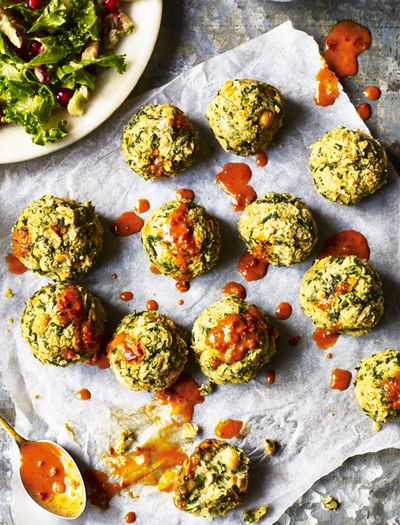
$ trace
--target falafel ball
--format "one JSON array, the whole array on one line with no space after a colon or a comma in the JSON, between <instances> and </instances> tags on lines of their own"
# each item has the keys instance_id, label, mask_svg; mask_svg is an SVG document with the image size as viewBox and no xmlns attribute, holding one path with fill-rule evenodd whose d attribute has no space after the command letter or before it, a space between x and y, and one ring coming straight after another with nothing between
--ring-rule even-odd
<instances>
[{"instance_id":1,"label":"falafel ball","mask_svg":"<svg viewBox=\"0 0 400 525\"><path fill-rule=\"evenodd\" d=\"M269 319L261 309L235 296L227 296L212 304L198 316L194 324L192 334L192 347L203 373L216 383L221 384L245 383L253 379L259 369L269 361L276 351L278 331L270 324Z\"/></svg>"},{"instance_id":2,"label":"falafel ball","mask_svg":"<svg viewBox=\"0 0 400 525\"><path fill-rule=\"evenodd\" d=\"M180 331L172 320L155 311L146 311L144 312L134 312L125 316L118 326L107 348L110 365L119 382L130 390L145 390L155 392L163 390L171 386L176 380L186 364L188 351L187 345Z\"/></svg>"},{"instance_id":3,"label":"falafel ball","mask_svg":"<svg viewBox=\"0 0 400 525\"><path fill-rule=\"evenodd\" d=\"M306 272L303 278L300 291L300 303L304 312L313 322L317 326L340 333L358 336L369 332L376 326L383 314L384 308L384 300L382 288L382 283L378 274L366 261L355 256L349 256L337 257L329 256L316 261L312 267Z\"/></svg>"},{"instance_id":4,"label":"falafel ball","mask_svg":"<svg viewBox=\"0 0 400 525\"><path fill-rule=\"evenodd\" d=\"M384 149L378 141L360 130L351 130L340 125L328 132L311 146L311 154L309 164L315 188L317 192L329 200L338 202L345 205L352 205L357 203L363 198L373 194L387 182L387 157Z\"/></svg>"},{"instance_id":5,"label":"falafel ball","mask_svg":"<svg viewBox=\"0 0 400 525\"><path fill-rule=\"evenodd\" d=\"M264 259L270 264L282 266L286 266L300 262L309 256L318 239L317 227L311 212L298 198L286 193L269 192L246 207L238 222L238 230L241 237L247 246L249 252L256 256Z\"/></svg>"},{"instance_id":6,"label":"falafel ball","mask_svg":"<svg viewBox=\"0 0 400 525\"><path fill-rule=\"evenodd\" d=\"M121 145L123 154L126 162L131 169L146 180L153 179L170 178L185 170L192 164L199 145L198 133L183 111L169 103L160 105L148 105L143 107L135 114L124 128Z\"/></svg>"},{"instance_id":7,"label":"falafel ball","mask_svg":"<svg viewBox=\"0 0 400 525\"><path fill-rule=\"evenodd\" d=\"M94 264L102 248L103 240L103 229L95 209L89 201L81 203L71 199L55 197L51 195L45 195L25 207L18 217L12 231L12 247L13 253L29 270L57 281L62 281L74 279L87 272Z\"/></svg>"},{"instance_id":8,"label":"falafel ball","mask_svg":"<svg viewBox=\"0 0 400 525\"><path fill-rule=\"evenodd\" d=\"M46 285L36 291L26 303L20 321L21 332L23 337L29 345L34 355L41 363L64 367L82 361L96 353L100 348L105 330L107 315L101 301L82 286L66 283Z\"/></svg>"},{"instance_id":9,"label":"falafel ball","mask_svg":"<svg viewBox=\"0 0 400 525\"><path fill-rule=\"evenodd\" d=\"M284 99L278 89L266 83L250 79L226 80L207 108L206 117L216 138L224 150L242 156L248 156L253 155L265 149L272 141L274 137L283 124L284 110Z\"/></svg>"}]
</instances>

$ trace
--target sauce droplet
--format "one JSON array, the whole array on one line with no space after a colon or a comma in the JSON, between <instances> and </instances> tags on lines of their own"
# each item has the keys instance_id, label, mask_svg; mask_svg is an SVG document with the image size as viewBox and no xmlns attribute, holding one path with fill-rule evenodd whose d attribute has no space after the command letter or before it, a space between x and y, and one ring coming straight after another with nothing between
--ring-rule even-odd
<instances>
[{"instance_id":1,"label":"sauce droplet","mask_svg":"<svg viewBox=\"0 0 400 525\"><path fill-rule=\"evenodd\" d=\"M276 374L275 370L271 369L270 368L267 372L266 376L266 380L269 385L271 385L275 383Z\"/></svg>"},{"instance_id":2,"label":"sauce droplet","mask_svg":"<svg viewBox=\"0 0 400 525\"><path fill-rule=\"evenodd\" d=\"M314 100L317 105L325 107L333 104L339 95L338 84L339 80L335 73L328 68L325 61L323 67L319 71L316 77L317 84L316 89Z\"/></svg>"},{"instance_id":3,"label":"sauce droplet","mask_svg":"<svg viewBox=\"0 0 400 525\"><path fill-rule=\"evenodd\" d=\"M154 311L158 310L159 306L157 302L158 301L152 300L148 300L146 304L146 309L149 311Z\"/></svg>"},{"instance_id":4,"label":"sauce droplet","mask_svg":"<svg viewBox=\"0 0 400 525\"><path fill-rule=\"evenodd\" d=\"M24 273L28 270L27 269L23 263L13 254L8 254L5 259L8 270L11 273L19 275Z\"/></svg>"},{"instance_id":5,"label":"sauce droplet","mask_svg":"<svg viewBox=\"0 0 400 525\"><path fill-rule=\"evenodd\" d=\"M347 230L334 235L327 240L317 256L317 259L321 259L330 256L341 256L354 255L368 261L370 256L370 250L367 239L360 232L353 230Z\"/></svg>"},{"instance_id":6,"label":"sauce droplet","mask_svg":"<svg viewBox=\"0 0 400 525\"><path fill-rule=\"evenodd\" d=\"M216 176L216 181L225 193L232 197L232 206L235 211L243 211L247 205L253 202L258 197L255 191L248 183L253 175L248 165L241 163L228 163L223 168L221 172Z\"/></svg>"},{"instance_id":7,"label":"sauce droplet","mask_svg":"<svg viewBox=\"0 0 400 525\"><path fill-rule=\"evenodd\" d=\"M153 274L158 275L162 274L161 273L161 272L156 266L152 265L150 266L150 270Z\"/></svg>"},{"instance_id":8,"label":"sauce droplet","mask_svg":"<svg viewBox=\"0 0 400 525\"><path fill-rule=\"evenodd\" d=\"M365 121L369 120L372 114L372 110L370 104L366 103L361 103L357 106L356 110L359 116Z\"/></svg>"},{"instance_id":9,"label":"sauce droplet","mask_svg":"<svg viewBox=\"0 0 400 525\"><path fill-rule=\"evenodd\" d=\"M115 272L113 273L112 274L112 279L115 280L119 277L118 276Z\"/></svg>"},{"instance_id":10,"label":"sauce droplet","mask_svg":"<svg viewBox=\"0 0 400 525\"><path fill-rule=\"evenodd\" d=\"M91 393L88 389L84 388L76 392L78 400L83 400L85 401L91 399Z\"/></svg>"},{"instance_id":11,"label":"sauce droplet","mask_svg":"<svg viewBox=\"0 0 400 525\"><path fill-rule=\"evenodd\" d=\"M222 292L225 294L230 295L234 295L238 297L243 300L245 299L247 294L245 289L244 286L239 283L232 281L230 281L223 287Z\"/></svg>"},{"instance_id":12,"label":"sauce droplet","mask_svg":"<svg viewBox=\"0 0 400 525\"><path fill-rule=\"evenodd\" d=\"M183 293L187 292L190 288L190 282L188 281L177 281L175 285L176 289L180 292Z\"/></svg>"},{"instance_id":13,"label":"sauce droplet","mask_svg":"<svg viewBox=\"0 0 400 525\"><path fill-rule=\"evenodd\" d=\"M313 334L312 338L319 348L324 349L330 348L332 346L337 342L339 335L337 332L328 330L318 327L317 327Z\"/></svg>"},{"instance_id":14,"label":"sauce droplet","mask_svg":"<svg viewBox=\"0 0 400 525\"><path fill-rule=\"evenodd\" d=\"M331 378L330 389L345 390L349 387L351 381L352 375L350 371L341 369L336 369L332 371Z\"/></svg>"},{"instance_id":15,"label":"sauce droplet","mask_svg":"<svg viewBox=\"0 0 400 525\"><path fill-rule=\"evenodd\" d=\"M178 301L178 305L183 305L184 304L184 300L183 299L179 299Z\"/></svg>"},{"instance_id":16,"label":"sauce droplet","mask_svg":"<svg viewBox=\"0 0 400 525\"><path fill-rule=\"evenodd\" d=\"M192 201L195 199L195 194L191 189L181 188L176 191L176 197L179 199L183 199L187 200Z\"/></svg>"},{"instance_id":17,"label":"sauce droplet","mask_svg":"<svg viewBox=\"0 0 400 525\"><path fill-rule=\"evenodd\" d=\"M131 211L122 213L112 224L111 227L111 231L114 235L119 236L129 236L136 233L140 232L144 224L144 220L135 213Z\"/></svg>"},{"instance_id":18,"label":"sauce droplet","mask_svg":"<svg viewBox=\"0 0 400 525\"><path fill-rule=\"evenodd\" d=\"M281 302L278 306L275 313L276 318L280 320L288 320L292 313L292 307L289 303L285 302Z\"/></svg>"},{"instance_id":19,"label":"sauce droplet","mask_svg":"<svg viewBox=\"0 0 400 525\"><path fill-rule=\"evenodd\" d=\"M243 437L240 433L243 427L243 422L239 420L228 419L228 420L219 421L219 422L215 428L215 432L216 436L225 439L229 439L236 438L240 439Z\"/></svg>"},{"instance_id":20,"label":"sauce droplet","mask_svg":"<svg viewBox=\"0 0 400 525\"><path fill-rule=\"evenodd\" d=\"M131 511L127 513L124 518L125 523L131 524L136 522L136 514L133 512Z\"/></svg>"},{"instance_id":21,"label":"sauce droplet","mask_svg":"<svg viewBox=\"0 0 400 525\"><path fill-rule=\"evenodd\" d=\"M258 280L262 278L266 275L268 268L268 263L264 259L258 258L246 251L240 258L238 264L238 270L247 281L251 281Z\"/></svg>"},{"instance_id":22,"label":"sauce droplet","mask_svg":"<svg viewBox=\"0 0 400 525\"><path fill-rule=\"evenodd\" d=\"M379 87L375 86L367 86L363 91L364 96L368 99L374 101L379 99L381 95L381 91Z\"/></svg>"},{"instance_id":23,"label":"sauce droplet","mask_svg":"<svg viewBox=\"0 0 400 525\"><path fill-rule=\"evenodd\" d=\"M256 156L256 165L259 167L264 167L267 165L268 161L268 157L266 153L264 152L258 152Z\"/></svg>"},{"instance_id":24,"label":"sauce droplet","mask_svg":"<svg viewBox=\"0 0 400 525\"><path fill-rule=\"evenodd\" d=\"M288 341L290 346L295 346L299 343L301 339L301 335L294 335L296 336L291 336Z\"/></svg>"},{"instance_id":25,"label":"sauce droplet","mask_svg":"<svg viewBox=\"0 0 400 525\"><path fill-rule=\"evenodd\" d=\"M172 410L172 414L178 415L182 418L183 422L190 422L192 419L195 405L198 404L203 403L204 397L200 392L198 384L191 375L183 372L171 387L163 391L156 393L154 397L163 404L169 404Z\"/></svg>"},{"instance_id":26,"label":"sauce droplet","mask_svg":"<svg viewBox=\"0 0 400 525\"><path fill-rule=\"evenodd\" d=\"M332 359L333 358L333 354L331 353L327 353L326 356L327 359Z\"/></svg>"},{"instance_id":27,"label":"sauce droplet","mask_svg":"<svg viewBox=\"0 0 400 525\"><path fill-rule=\"evenodd\" d=\"M137 213L143 213L147 212L150 208L150 202L146 199L139 198L134 208Z\"/></svg>"},{"instance_id":28,"label":"sauce droplet","mask_svg":"<svg viewBox=\"0 0 400 525\"><path fill-rule=\"evenodd\" d=\"M329 68L336 73L339 79L357 74L358 70L358 65L357 56L371 47L372 37L368 28L357 23L351 20L342 20L332 27L324 41L324 57Z\"/></svg>"},{"instance_id":29,"label":"sauce droplet","mask_svg":"<svg viewBox=\"0 0 400 525\"><path fill-rule=\"evenodd\" d=\"M133 299L134 295L131 291L124 291L120 293L120 299L124 301L131 301Z\"/></svg>"}]
</instances>

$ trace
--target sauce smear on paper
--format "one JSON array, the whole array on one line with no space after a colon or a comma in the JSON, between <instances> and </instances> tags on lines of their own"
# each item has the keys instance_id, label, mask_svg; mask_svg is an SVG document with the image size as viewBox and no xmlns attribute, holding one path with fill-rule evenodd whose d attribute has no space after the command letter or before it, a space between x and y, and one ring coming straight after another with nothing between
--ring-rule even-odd
<instances>
[{"instance_id":1,"label":"sauce smear on paper","mask_svg":"<svg viewBox=\"0 0 400 525\"><path fill-rule=\"evenodd\" d=\"M295 335L290 337L288 342L290 346L295 346L299 343L301 339L301 335Z\"/></svg>"},{"instance_id":2,"label":"sauce smear on paper","mask_svg":"<svg viewBox=\"0 0 400 525\"><path fill-rule=\"evenodd\" d=\"M365 121L369 120L372 114L372 110L370 104L366 103L361 103L357 106L356 110L359 116Z\"/></svg>"},{"instance_id":3,"label":"sauce smear on paper","mask_svg":"<svg viewBox=\"0 0 400 525\"><path fill-rule=\"evenodd\" d=\"M248 165L241 163L228 163L223 168L221 172L216 176L216 181L225 193L232 197L232 206L235 211L243 211L247 205L253 202L258 197L253 187L248 184L252 176L252 172Z\"/></svg>"},{"instance_id":4,"label":"sauce smear on paper","mask_svg":"<svg viewBox=\"0 0 400 525\"><path fill-rule=\"evenodd\" d=\"M357 231L353 230L347 230L334 235L327 240L317 256L317 259L321 259L330 256L341 256L354 255L368 261L370 256L370 249L367 240L364 235Z\"/></svg>"},{"instance_id":5,"label":"sauce smear on paper","mask_svg":"<svg viewBox=\"0 0 400 525\"><path fill-rule=\"evenodd\" d=\"M332 371L331 378L330 389L345 390L349 387L351 381L352 375L350 371L341 369L336 369Z\"/></svg>"},{"instance_id":6,"label":"sauce smear on paper","mask_svg":"<svg viewBox=\"0 0 400 525\"><path fill-rule=\"evenodd\" d=\"M238 264L238 270L247 281L252 281L262 279L266 275L268 268L268 264L264 259L256 257L248 252L245 252L240 258Z\"/></svg>"},{"instance_id":7,"label":"sauce smear on paper","mask_svg":"<svg viewBox=\"0 0 400 525\"><path fill-rule=\"evenodd\" d=\"M135 213L131 211L128 211L121 214L112 224L110 229L113 234L117 236L129 236L136 233L140 232L144 224L144 220Z\"/></svg>"},{"instance_id":8,"label":"sauce smear on paper","mask_svg":"<svg viewBox=\"0 0 400 525\"><path fill-rule=\"evenodd\" d=\"M379 87L377 86L367 86L363 91L364 96L368 99L374 101L379 99L381 95L381 91Z\"/></svg>"},{"instance_id":9,"label":"sauce smear on paper","mask_svg":"<svg viewBox=\"0 0 400 525\"><path fill-rule=\"evenodd\" d=\"M335 101L339 94L339 90L338 86L339 80L335 73L329 69L325 62L323 66L319 71L316 77L317 84L315 97L314 98L315 103L320 106L327 106L332 105Z\"/></svg>"},{"instance_id":10,"label":"sauce smear on paper","mask_svg":"<svg viewBox=\"0 0 400 525\"><path fill-rule=\"evenodd\" d=\"M24 273L28 270L27 269L23 263L13 254L8 254L5 259L8 270L11 273L19 275Z\"/></svg>"},{"instance_id":11,"label":"sauce smear on paper","mask_svg":"<svg viewBox=\"0 0 400 525\"><path fill-rule=\"evenodd\" d=\"M215 428L215 432L216 436L225 439L229 439L236 438L240 439L243 437L240 433L243 427L243 422L239 420L227 419L229 420L224 420L219 422Z\"/></svg>"},{"instance_id":12,"label":"sauce smear on paper","mask_svg":"<svg viewBox=\"0 0 400 525\"><path fill-rule=\"evenodd\" d=\"M174 384L166 390L156 393L154 397L163 404L169 404L172 410L172 414L180 416L184 422L190 422L192 419L195 405L198 404L203 403L204 397L200 392L197 382L188 373L182 373Z\"/></svg>"},{"instance_id":13,"label":"sauce smear on paper","mask_svg":"<svg viewBox=\"0 0 400 525\"><path fill-rule=\"evenodd\" d=\"M314 332L312 338L319 348L323 349L327 349L333 346L337 341L339 337L338 333L334 331L328 330L318 327Z\"/></svg>"},{"instance_id":14,"label":"sauce smear on paper","mask_svg":"<svg viewBox=\"0 0 400 525\"><path fill-rule=\"evenodd\" d=\"M227 295L234 295L244 300L245 299L247 294L246 290L242 284L232 281L230 281L223 287L222 292Z\"/></svg>"}]
</instances>

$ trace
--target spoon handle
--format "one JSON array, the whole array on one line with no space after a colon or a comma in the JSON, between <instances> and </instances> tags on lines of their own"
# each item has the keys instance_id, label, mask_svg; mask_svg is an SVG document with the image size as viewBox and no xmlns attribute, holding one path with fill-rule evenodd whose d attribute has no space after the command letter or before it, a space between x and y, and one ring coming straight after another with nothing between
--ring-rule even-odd
<instances>
[{"instance_id":1,"label":"spoon handle","mask_svg":"<svg viewBox=\"0 0 400 525\"><path fill-rule=\"evenodd\" d=\"M16 442L19 445L26 441L23 437L18 434L7 422L5 419L0 416L0 424L11 436Z\"/></svg>"}]
</instances>

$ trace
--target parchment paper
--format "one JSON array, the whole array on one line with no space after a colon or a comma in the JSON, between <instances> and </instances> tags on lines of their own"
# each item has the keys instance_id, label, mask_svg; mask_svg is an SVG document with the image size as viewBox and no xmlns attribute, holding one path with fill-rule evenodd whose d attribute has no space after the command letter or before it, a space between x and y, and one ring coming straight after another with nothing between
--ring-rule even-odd
<instances>
[{"instance_id":1,"label":"parchment paper","mask_svg":"<svg viewBox=\"0 0 400 525\"><path fill-rule=\"evenodd\" d=\"M268 152L269 162L266 168L257 168L253 157L247 161L253 170L252 184L259 195L269 190L290 192L303 199L315 214L320 236L319 247L330 234L350 227L367 235L371 249L371 262L384 281L385 315L373 333L357 338L342 336L332 350L334 357L331 361L312 343L313 324L300 312L298 293L302 276L312 263L312 258L290 268L271 267L263 280L247 284L248 300L264 308L272 316L278 303L285 300L293 305L293 315L287 322L275 322L281 334L281 346L270 366L276 370L276 384L267 386L264 371L250 384L220 387L196 408L194 421L204 430L197 440L213 435L213 430L220 417L250 421L251 432L240 444L252 458L251 477L245 508L268 502L272 511L264 523L273 523L310 485L353 455L400 445L398 424L389 422L380 433L372 431L372 423L355 404L353 389L342 392L329 390L330 372L334 368L354 369L362 357L398 344L399 181L392 171L388 186L353 208L329 202L315 193L307 165L310 144L338 124L367 130L344 92L332 107L320 108L313 103L314 78L320 66L319 50L313 38L294 29L289 21L266 34L198 66L163 87L126 102L104 126L74 146L42 159L4 168L1 181L1 247L4 255L8 252L9 232L21 208L46 192L83 201L91 198L105 225L105 248L98 266L80 281L106 301L112 325L132 308L144 309L147 299L156 298L161 310L189 330L196 317L207 305L221 297L221 289L228 280L242 281L235 265L244 248L236 233L238 214L232 211L228 197L214 184L215 175L226 162L243 160L224 153L211 135L203 115L207 104L226 78L258 78L277 86L288 100L285 126ZM131 412L150 400L150 394L130 392L118 384L111 371L80 365L59 369L41 365L32 355L19 333L18 318L26 299L47 281L28 272L21 276L10 275L2 264L1 333L1 372L17 409L17 429L31 438L57 439L85 464L94 465L102 438L112 429L111 413L123 407ZM171 279L150 273L138 236L115 238L109 231L109 223L124 211L132 208L137 198L149 198L152 209L174 197L175 189L186 186L195 190L197 200L220 220L223 230L222 258L215 270L195 280L188 294L178 294ZM171 101L187 112L201 130L201 154L196 166L174 180L148 183L136 176L125 166L119 144L123 125L141 105ZM147 525L204 524L209 522L175 510L170 495L147 488L137 490L145 495L134 501L125 494L112 500L110 509L104 513L89 506L78 524L121 524L125 511L135 510L139 522ZM15 499L12 510L16 523L44 524L59 523L28 504L15 481ZM267 458L262 454L265 437L276 439L283 447L276 456ZM242 508L213 523L240 523ZM74 393L85 386L93 393L91 401L80 402ZM129 306L118 299L120 291L131 290L136 296ZM299 345L291 348L286 341L293 334L304 335ZM64 428L68 421L77 432L79 447ZM3 290L10 286L16 295L11 299L4 299ZM11 315L16 321L11 327L5 321ZM110 277L113 271L120 276L116 281ZM178 306L177 299L184 299L184 305Z\"/></svg>"}]
</instances>

